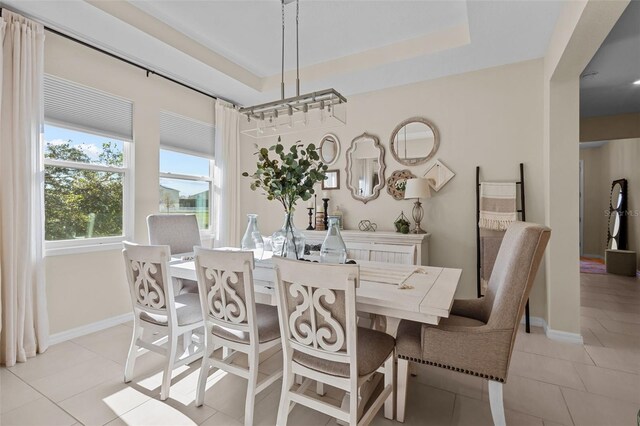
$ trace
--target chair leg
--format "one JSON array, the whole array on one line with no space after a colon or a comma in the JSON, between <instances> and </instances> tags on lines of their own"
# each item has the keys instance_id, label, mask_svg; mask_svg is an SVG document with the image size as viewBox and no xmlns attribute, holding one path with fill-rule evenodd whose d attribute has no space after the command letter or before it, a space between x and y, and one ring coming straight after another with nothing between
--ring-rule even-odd
<instances>
[{"instance_id":1,"label":"chair leg","mask_svg":"<svg viewBox=\"0 0 640 426\"><path fill-rule=\"evenodd\" d=\"M291 363L286 360L285 358L284 363L288 363L288 365L284 365L283 372L282 387L280 400L277 418L277 426L286 426L288 418L289 413L289 409L290 403L288 394L290 390L294 383L294 375L290 373L291 369Z\"/></svg>"},{"instance_id":2,"label":"chair leg","mask_svg":"<svg viewBox=\"0 0 640 426\"><path fill-rule=\"evenodd\" d=\"M385 418L393 420L394 419L395 401L396 388L395 359L395 353L392 353L385 363L384 384L385 387L391 385L392 391L385 402L384 407L384 414Z\"/></svg>"},{"instance_id":3,"label":"chair leg","mask_svg":"<svg viewBox=\"0 0 640 426\"><path fill-rule=\"evenodd\" d=\"M163 379L161 387L161 394L160 399L164 401L169 397L170 389L173 367L175 363L176 357L176 353L178 348L177 335L173 331L169 333L168 346L167 363L164 370Z\"/></svg>"},{"instance_id":4,"label":"chair leg","mask_svg":"<svg viewBox=\"0 0 640 426\"><path fill-rule=\"evenodd\" d=\"M142 336L144 329L136 323L134 321L134 329L132 334L132 338L125 366L124 381L126 383L130 382L132 378L133 373L138 350L137 341Z\"/></svg>"},{"instance_id":5,"label":"chair leg","mask_svg":"<svg viewBox=\"0 0 640 426\"><path fill-rule=\"evenodd\" d=\"M407 394L407 390L409 369L409 361L402 359L398 359L397 372L397 413L396 420L399 422L404 422L405 416Z\"/></svg>"},{"instance_id":6,"label":"chair leg","mask_svg":"<svg viewBox=\"0 0 640 426\"><path fill-rule=\"evenodd\" d=\"M206 383L208 376L210 365L210 357L214 350L214 345L207 341L202 359L197 386L196 395L196 406L198 407L202 406L204 402L204 398L206 390Z\"/></svg>"},{"instance_id":7,"label":"chair leg","mask_svg":"<svg viewBox=\"0 0 640 426\"><path fill-rule=\"evenodd\" d=\"M257 385L259 361L259 357L256 347L249 356L249 373L245 409L245 418L244 422L245 426L252 426L253 424L256 390Z\"/></svg>"},{"instance_id":8,"label":"chair leg","mask_svg":"<svg viewBox=\"0 0 640 426\"><path fill-rule=\"evenodd\" d=\"M504 409L503 398L503 384L499 382L495 381L489 380L488 385L490 404L493 421L495 426L505 426L506 424Z\"/></svg>"},{"instance_id":9,"label":"chair leg","mask_svg":"<svg viewBox=\"0 0 640 426\"><path fill-rule=\"evenodd\" d=\"M350 392L349 397L349 426L355 426L358 424L359 404L359 390L357 387Z\"/></svg>"}]
</instances>

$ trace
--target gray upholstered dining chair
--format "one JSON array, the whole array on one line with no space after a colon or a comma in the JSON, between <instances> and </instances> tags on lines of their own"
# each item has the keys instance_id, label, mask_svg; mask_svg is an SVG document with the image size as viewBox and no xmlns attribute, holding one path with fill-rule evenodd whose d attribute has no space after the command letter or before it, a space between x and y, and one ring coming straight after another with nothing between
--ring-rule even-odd
<instances>
[{"instance_id":1,"label":"gray upholstered dining chair","mask_svg":"<svg viewBox=\"0 0 640 426\"><path fill-rule=\"evenodd\" d=\"M201 246L200 232L195 214L152 214L147 217L148 233L150 245L169 245L172 257L193 257L194 246ZM198 293L198 289L196 281L182 279L178 281L178 294L187 293Z\"/></svg>"},{"instance_id":2,"label":"gray upholstered dining chair","mask_svg":"<svg viewBox=\"0 0 640 426\"><path fill-rule=\"evenodd\" d=\"M170 281L169 268L170 251L168 246L146 246L124 242L123 254L133 307L134 317L133 333L125 367L124 381L129 382L132 378L136 359L142 349L153 351L165 356L166 360L161 387L161 401L169 397L172 369L192 362L202 356L202 350L195 347L187 347L184 353L178 345L178 338L189 336L197 329L203 327L204 323L198 295L192 294L185 294L174 296L173 286ZM167 335L167 344L159 344L160 337ZM145 328L155 334L144 335Z\"/></svg>"},{"instance_id":3,"label":"gray upholstered dining chair","mask_svg":"<svg viewBox=\"0 0 640 426\"><path fill-rule=\"evenodd\" d=\"M490 403L493 420L496 425L505 425L502 389L502 384L506 382L512 352L519 324L537 271L550 236L550 229L536 224L515 221L507 230L498 254L485 297L479 299L455 300L449 318L442 318L437 326L429 325L403 320L399 325L396 339L397 345L398 367L397 421L404 422L409 361L432 365L488 379Z\"/></svg>"},{"instance_id":4,"label":"gray upholstered dining chair","mask_svg":"<svg viewBox=\"0 0 640 426\"><path fill-rule=\"evenodd\" d=\"M196 394L196 406L203 406L207 378L211 367L248 379L245 407L245 426L253 425L255 396L283 376L281 368L258 382L259 355L263 352L280 345L280 332L277 307L255 303L253 277L254 259L253 252L212 250L195 247L195 261L199 287L202 313L207 329L205 336L205 355L202 360ZM247 355L247 368L231 363L240 352ZM233 351L223 352L221 358L214 352L219 346Z\"/></svg>"},{"instance_id":5,"label":"gray upholstered dining chair","mask_svg":"<svg viewBox=\"0 0 640 426\"><path fill-rule=\"evenodd\" d=\"M337 265L312 263L274 257L277 284L278 308L283 347L284 372L281 396L277 420L277 426L286 426L289 413L295 404L301 404L354 426L365 426L370 423L384 403L385 418L393 418L394 405L393 390L395 383L394 338L384 332L356 327L356 291L359 281L359 267L355 265ZM314 381L331 385L349 393L348 402L343 408L308 395L305 391ZM384 373L384 388L365 410L366 401L361 401L360 387L376 372ZM304 380L298 389L294 388L294 375L300 375Z\"/></svg>"}]
</instances>

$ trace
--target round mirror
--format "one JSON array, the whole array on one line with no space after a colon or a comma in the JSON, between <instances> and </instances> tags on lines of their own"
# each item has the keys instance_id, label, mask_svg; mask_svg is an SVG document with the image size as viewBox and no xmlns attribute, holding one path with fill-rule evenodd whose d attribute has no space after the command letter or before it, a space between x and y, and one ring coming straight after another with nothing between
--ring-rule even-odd
<instances>
[{"instance_id":1,"label":"round mirror","mask_svg":"<svg viewBox=\"0 0 640 426\"><path fill-rule=\"evenodd\" d=\"M321 160L324 164L329 165L334 164L337 160L339 156L340 152L340 144L338 139L335 135L331 134L326 134L322 139L320 143L320 154Z\"/></svg>"},{"instance_id":2,"label":"round mirror","mask_svg":"<svg viewBox=\"0 0 640 426\"><path fill-rule=\"evenodd\" d=\"M623 197L623 192L622 187L620 183L616 183L613 187L612 189L611 196L611 206L612 210L615 210L620 208L622 203Z\"/></svg>"},{"instance_id":3,"label":"round mirror","mask_svg":"<svg viewBox=\"0 0 640 426\"><path fill-rule=\"evenodd\" d=\"M414 117L404 121L397 126L392 133L390 142L391 152L394 158L401 164L412 166L425 163L435 155L439 147L439 135L434 125L426 119L418 117Z\"/></svg>"}]
</instances>

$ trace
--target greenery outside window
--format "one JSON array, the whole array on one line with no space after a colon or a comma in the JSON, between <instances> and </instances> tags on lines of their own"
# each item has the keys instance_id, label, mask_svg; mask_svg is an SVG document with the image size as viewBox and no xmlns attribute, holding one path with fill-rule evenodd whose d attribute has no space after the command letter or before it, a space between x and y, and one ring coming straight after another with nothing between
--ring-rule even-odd
<instances>
[{"instance_id":1,"label":"greenery outside window","mask_svg":"<svg viewBox=\"0 0 640 426\"><path fill-rule=\"evenodd\" d=\"M159 213L173 214L195 214L198 222L199 228L203 231L211 231L212 194L213 182L213 160L205 156L200 156L183 153L167 149L160 149Z\"/></svg>"},{"instance_id":2,"label":"greenery outside window","mask_svg":"<svg viewBox=\"0 0 640 426\"><path fill-rule=\"evenodd\" d=\"M78 131L56 125L46 124L44 134L44 178L45 238L47 251L72 247L99 246L107 244L118 244L130 235L131 209L129 184L130 178L129 159L130 143L112 138L101 136L84 131Z\"/></svg>"}]
</instances>

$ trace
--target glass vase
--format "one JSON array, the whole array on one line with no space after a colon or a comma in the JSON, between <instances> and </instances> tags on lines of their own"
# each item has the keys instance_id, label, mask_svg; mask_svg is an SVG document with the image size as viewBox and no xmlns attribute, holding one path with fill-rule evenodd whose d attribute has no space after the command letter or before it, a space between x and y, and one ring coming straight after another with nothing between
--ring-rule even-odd
<instances>
[{"instance_id":1,"label":"glass vase","mask_svg":"<svg viewBox=\"0 0 640 426\"><path fill-rule=\"evenodd\" d=\"M301 259L304 253L305 239L304 235L300 231L295 228L293 221L293 212L289 213L286 213L283 225L281 229L275 232L272 236L273 255L296 259Z\"/></svg>"},{"instance_id":2,"label":"glass vase","mask_svg":"<svg viewBox=\"0 0 640 426\"><path fill-rule=\"evenodd\" d=\"M258 228L257 222L258 214L248 214L247 217L248 222L247 227L241 242L241 246L242 250L251 250L254 254L254 258L259 260L262 259L264 252L264 240Z\"/></svg>"},{"instance_id":3,"label":"glass vase","mask_svg":"<svg viewBox=\"0 0 640 426\"><path fill-rule=\"evenodd\" d=\"M329 216L328 230L320 251L320 263L344 264L346 262L347 252L346 246L342 238L339 230L340 226L338 217Z\"/></svg>"}]
</instances>

